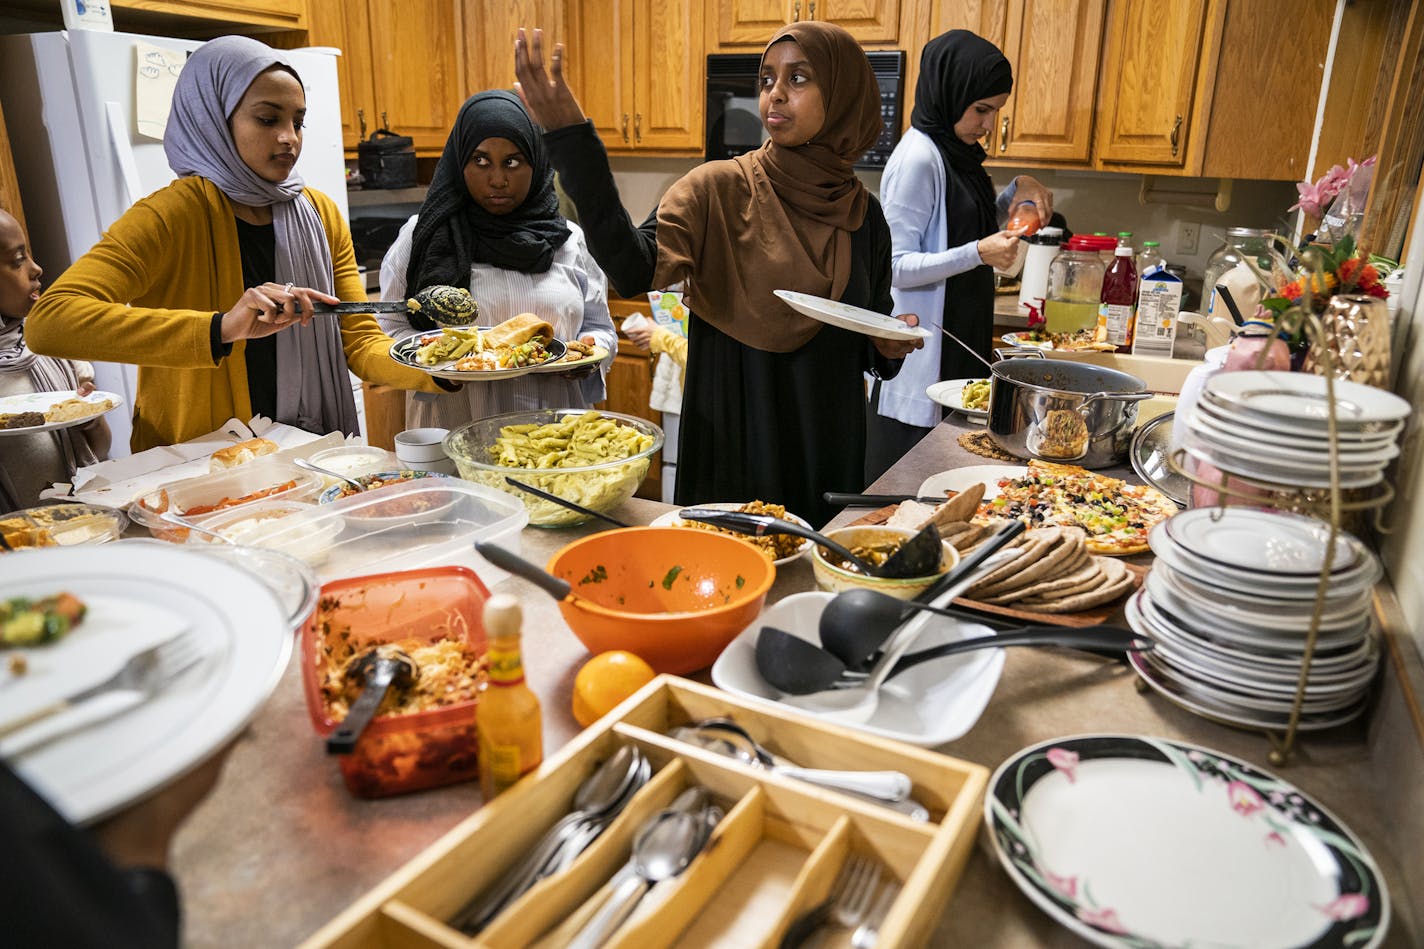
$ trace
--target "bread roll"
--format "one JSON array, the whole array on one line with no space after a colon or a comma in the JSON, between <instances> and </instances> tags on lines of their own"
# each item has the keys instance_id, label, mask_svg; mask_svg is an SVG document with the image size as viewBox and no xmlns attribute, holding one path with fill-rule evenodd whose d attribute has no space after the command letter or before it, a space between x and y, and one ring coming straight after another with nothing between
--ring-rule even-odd
<instances>
[{"instance_id":1,"label":"bread roll","mask_svg":"<svg viewBox=\"0 0 1424 949\"><path fill-rule=\"evenodd\" d=\"M273 441L263 438L253 438L215 451L210 458L210 471L216 472L235 467L254 460L258 457L279 452L279 446Z\"/></svg>"}]
</instances>

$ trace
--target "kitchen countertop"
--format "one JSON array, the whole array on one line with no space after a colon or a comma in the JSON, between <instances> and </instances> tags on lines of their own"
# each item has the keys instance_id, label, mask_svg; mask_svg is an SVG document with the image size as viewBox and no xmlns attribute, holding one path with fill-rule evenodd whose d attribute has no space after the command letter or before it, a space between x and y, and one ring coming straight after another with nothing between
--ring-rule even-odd
<instances>
[{"instance_id":1,"label":"kitchen countertop","mask_svg":"<svg viewBox=\"0 0 1424 949\"><path fill-rule=\"evenodd\" d=\"M187 947L289 946L303 939L481 805L476 782L375 801L351 798L309 723L296 661L234 750L216 790L179 832L172 865L184 902ZM1132 671L1118 662L1067 650L1009 649L999 686L977 725L964 737L938 750L994 768L1020 748L1057 736L1094 732L1145 734L1197 743L1280 773L1341 818L1371 850L1390 887L1394 917L1385 947L1417 946L1424 935L1417 905L1411 905L1401 861L1412 860L1419 814L1390 812L1391 739L1371 722L1302 736L1293 760L1282 770L1268 764L1266 737L1210 723L1151 694L1138 693ZM1079 946L1085 944L1038 909L998 868L981 829L980 840L931 941L932 946ZM543 703L545 754L552 754L579 730L569 711L572 680L588 654L568 630L552 599L524 580L510 577L495 588L518 595L525 609L524 651L528 681ZM869 488L877 493L913 493L928 474L991 461L959 448L955 438L971 428L952 416ZM599 528L586 527L553 531L527 528L522 535L523 555L540 563L561 546ZM815 587L808 559L780 571L768 601ZM634 498L615 514L632 523L647 523L670 506ZM1146 802L1124 801L1124 809L1137 817ZM831 521L839 525L865 512L852 510Z\"/></svg>"}]
</instances>

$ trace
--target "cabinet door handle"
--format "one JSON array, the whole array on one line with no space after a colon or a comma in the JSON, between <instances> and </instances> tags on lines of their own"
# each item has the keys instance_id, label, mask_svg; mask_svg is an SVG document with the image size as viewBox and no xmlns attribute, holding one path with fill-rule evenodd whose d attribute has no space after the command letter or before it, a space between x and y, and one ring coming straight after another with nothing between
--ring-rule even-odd
<instances>
[{"instance_id":1,"label":"cabinet door handle","mask_svg":"<svg viewBox=\"0 0 1424 949\"><path fill-rule=\"evenodd\" d=\"M794 10L793 17L793 22L799 22L800 18L801 4L800 0L795 0L793 10Z\"/></svg>"},{"instance_id":2,"label":"cabinet door handle","mask_svg":"<svg viewBox=\"0 0 1424 949\"><path fill-rule=\"evenodd\" d=\"M634 127L635 143L641 143L641 113L635 113L634 122Z\"/></svg>"},{"instance_id":3,"label":"cabinet door handle","mask_svg":"<svg viewBox=\"0 0 1424 949\"><path fill-rule=\"evenodd\" d=\"M357 114L359 126L358 141L364 141L366 137L366 120L364 112L364 108L357 108Z\"/></svg>"},{"instance_id":4,"label":"cabinet door handle","mask_svg":"<svg viewBox=\"0 0 1424 949\"><path fill-rule=\"evenodd\" d=\"M816 3L815 0L810 0L809 5L809 11L808 20L815 20Z\"/></svg>"},{"instance_id":5,"label":"cabinet door handle","mask_svg":"<svg viewBox=\"0 0 1424 949\"><path fill-rule=\"evenodd\" d=\"M1173 157L1177 156L1179 150L1180 130L1183 120L1183 116L1177 113L1169 138L1171 149L1171 153Z\"/></svg>"},{"instance_id":6,"label":"cabinet door handle","mask_svg":"<svg viewBox=\"0 0 1424 949\"><path fill-rule=\"evenodd\" d=\"M1002 153L1006 151L1008 139L1009 126L1010 120L1009 116L1005 115L1001 117L1000 137L999 150Z\"/></svg>"},{"instance_id":7,"label":"cabinet door handle","mask_svg":"<svg viewBox=\"0 0 1424 949\"><path fill-rule=\"evenodd\" d=\"M381 113L381 128L389 130L390 129L390 125L388 120L386 111L383 110Z\"/></svg>"},{"instance_id":8,"label":"cabinet door handle","mask_svg":"<svg viewBox=\"0 0 1424 949\"><path fill-rule=\"evenodd\" d=\"M623 141L627 144L630 140L629 135L629 113L623 113L622 118L621 129Z\"/></svg>"}]
</instances>

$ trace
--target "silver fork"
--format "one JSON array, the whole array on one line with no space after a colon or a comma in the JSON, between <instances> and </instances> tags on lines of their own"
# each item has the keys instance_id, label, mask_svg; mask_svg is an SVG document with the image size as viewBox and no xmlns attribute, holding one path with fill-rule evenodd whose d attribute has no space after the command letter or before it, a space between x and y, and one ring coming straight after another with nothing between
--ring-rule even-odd
<instances>
[{"instance_id":1,"label":"silver fork","mask_svg":"<svg viewBox=\"0 0 1424 949\"><path fill-rule=\"evenodd\" d=\"M145 700L162 691L204 657L197 636L189 630L132 655L117 672L105 681L74 693L55 703L0 726L0 737L11 734L108 692L123 690L139 692ZM65 734L69 731L42 730L38 735L21 737L5 742L4 749L6 756L16 755Z\"/></svg>"},{"instance_id":2,"label":"silver fork","mask_svg":"<svg viewBox=\"0 0 1424 949\"><path fill-rule=\"evenodd\" d=\"M801 945L827 922L833 922L842 928L853 929L860 924L869 909L881 875L880 863L860 854L849 858L843 865L826 900L814 907L792 922L782 939L778 949L792 949Z\"/></svg>"},{"instance_id":3,"label":"silver fork","mask_svg":"<svg viewBox=\"0 0 1424 949\"><path fill-rule=\"evenodd\" d=\"M892 880L884 885L873 907L866 916L864 921L858 925L852 935L851 942L853 949L873 949L878 939L879 930L900 889L899 884Z\"/></svg>"}]
</instances>

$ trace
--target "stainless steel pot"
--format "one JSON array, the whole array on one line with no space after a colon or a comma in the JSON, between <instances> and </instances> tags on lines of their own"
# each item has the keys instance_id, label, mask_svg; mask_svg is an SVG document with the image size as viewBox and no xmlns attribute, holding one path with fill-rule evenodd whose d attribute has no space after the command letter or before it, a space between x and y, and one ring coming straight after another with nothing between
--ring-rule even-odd
<instances>
[{"instance_id":1,"label":"stainless steel pot","mask_svg":"<svg viewBox=\"0 0 1424 949\"><path fill-rule=\"evenodd\" d=\"M1075 464L1090 468L1110 467L1126 459L1136 421L1138 403L1151 396L1143 381L1127 373L1091 364L1044 358L1041 352L998 352L1006 357L991 365L988 430L996 445L1020 457Z\"/></svg>"}]
</instances>

